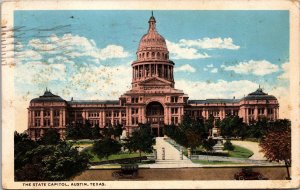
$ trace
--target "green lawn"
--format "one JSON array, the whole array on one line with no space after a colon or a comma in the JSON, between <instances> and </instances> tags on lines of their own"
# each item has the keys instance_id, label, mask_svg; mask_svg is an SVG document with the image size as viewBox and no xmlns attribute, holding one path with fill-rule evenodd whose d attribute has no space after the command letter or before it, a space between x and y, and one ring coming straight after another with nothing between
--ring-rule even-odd
<instances>
[{"instance_id":1,"label":"green lawn","mask_svg":"<svg viewBox=\"0 0 300 190\"><path fill-rule=\"evenodd\" d=\"M132 153L126 152L122 152L122 153L110 155L108 158L109 161L110 160L121 159L128 158L139 157L139 153ZM81 152L84 152L90 155L90 160L88 161L93 162L99 162L108 160L106 159L107 158L102 158L102 159L97 156L97 155L92 152L92 147L89 147L85 149ZM146 156L148 154L142 153L142 156Z\"/></svg>"},{"instance_id":2,"label":"green lawn","mask_svg":"<svg viewBox=\"0 0 300 190\"><path fill-rule=\"evenodd\" d=\"M215 153L215 156L224 156L240 158L248 158L253 155L253 152L248 149L239 146L233 145L234 146L234 150L230 151L228 151L228 154L221 155L217 153ZM194 154L206 155L205 151L200 147L198 149L197 147L194 151L193 150ZM183 152L186 157L187 155L187 151L188 150L184 149L184 152ZM213 154L209 154L212 156L214 156L214 153L211 153Z\"/></svg>"},{"instance_id":3,"label":"green lawn","mask_svg":"<svg viewBox=\"0 0 300 190\"><path fill-rule=\"evenodd\" d=\"M244 158L248 158L253 155L253 152L248 149L246 149L246 148L234 145L234 149L233 151L229 151L228 155L229 157Z\"/></svg>"},{"instance_id":4,"label":"green lawn","mask_svg":"<svg viewBox=\"0 0 300 190\"><path fill-rule=\"evenodd\" d=\"M231 164L240 164L240 163L228 161L215 161L201 160L192 160L193 163L195 163L209 165L216 165Z\"/></svg>"}]
</instances>

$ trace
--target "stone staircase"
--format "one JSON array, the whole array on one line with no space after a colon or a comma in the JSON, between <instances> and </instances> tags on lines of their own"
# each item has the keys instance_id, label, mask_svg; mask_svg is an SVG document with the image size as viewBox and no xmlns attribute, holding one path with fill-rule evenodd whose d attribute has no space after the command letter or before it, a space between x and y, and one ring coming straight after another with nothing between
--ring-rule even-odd
<instances>
[{"instance_id":1,"label":"stone staircase","mask_svg":"<svg viewBox=\"0 0 300 190\"><path fill-rule=\"evenodd\" d=\"M169 143L162 137L157 137L156 140L156 145L153 147L156 149L157 153L157 157L156 162L155 164L151 164L150 168L173 168L192 167L198 167L200 166L193 163L192 162L192 161L185 156L180 154L182 153L181 152ZM164 155L163 153L164 150Z\"/></svg>"}]
</instances>

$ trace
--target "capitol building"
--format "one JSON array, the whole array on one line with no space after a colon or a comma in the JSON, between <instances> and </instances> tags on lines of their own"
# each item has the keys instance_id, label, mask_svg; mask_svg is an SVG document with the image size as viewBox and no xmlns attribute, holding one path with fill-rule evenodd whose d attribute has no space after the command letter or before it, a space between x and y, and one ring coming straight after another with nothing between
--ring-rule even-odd
<instances>
[{"instance_id":1,"label":"capitol building","mask_svg":"<svg viewBox=\"0 0 300 190\"><path fill-rule=\"evenodd\" d=\"M158 32L156 26L156 21L152 14L148 22L149 26L148 31L140 40L136 54L136 60L132 62L132 88L119 97L119 100L73 100L68 101L54 94L47 90L40 96L31 100L28 109L28 134L33 139L37 139L41 137L47 129L53 128L58 130L63 139L65 136L66 125L70 123L84 123L89 122L94 125L99 125L101 129L106 126L113 125L122 124L128 134L141 123L149 123L155 136L163 136L163 125L179 124L184 114L188 114L193 118L200 118L207 119L211 115L216 119L223 119L229 115L236 115L243 119L244 122L249 123L264 118L270 120L274 120L278 119L279 104L277 98L264 92L260 87L255 91L240 99L219 99L189 100L189 96L181 90L175 88L175 83L173 73L175 63L169 59L169 52L164 38Z\"/></svg>"}]
</instances>

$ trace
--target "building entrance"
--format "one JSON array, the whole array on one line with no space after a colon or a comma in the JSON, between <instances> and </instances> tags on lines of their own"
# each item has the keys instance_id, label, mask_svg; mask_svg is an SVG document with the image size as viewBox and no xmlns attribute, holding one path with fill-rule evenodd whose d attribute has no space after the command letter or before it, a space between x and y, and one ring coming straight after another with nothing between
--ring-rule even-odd
<instances>
[{"instance_id":1,"label":"building entrance","mask_svg":"<svg viewBox=\"0 0 300 190\"><path fill-rule=\"evenodd\" d=\"M152 131L155 136L160 137L158 136L163 136L164 117L164 108L161 103L157 102L152 102L148 104L146 108L146 120L149 125L150 123L151 129Z\"/></svg>"}]
</instances>

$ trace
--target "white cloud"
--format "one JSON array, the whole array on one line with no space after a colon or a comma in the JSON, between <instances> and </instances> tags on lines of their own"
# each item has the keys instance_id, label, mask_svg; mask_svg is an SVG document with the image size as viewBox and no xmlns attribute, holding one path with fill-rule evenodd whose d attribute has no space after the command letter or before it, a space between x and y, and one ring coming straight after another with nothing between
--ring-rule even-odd
<instances>
[{"instance_id":1,"label":"white cloud","mask_svg":"<svg viewBox=\"0 0 300 190\"><path fill-rule=\"evenodd\" d=\"M217 73L218 72L218 68L214 68L209 72L213 73Z\"/></svg>"},{"instance_id":2,"label":"white cloud","mask_svg":"<svg viewBox=\"0 0 300 190\"><path fill-rule=\"evenodd\" d=\"M195 59L206 58L211 57L206 53L199 53L197 49L188 47L184 47L180 44L171 42L167 40L166 39L167 46L169 51L171 55L171 59Z\"/></svg>"},{"instance_id":3,"label":"white cloud","mask_svg":"<svg viewBox=\"0 0 300 190\"><path fill-rule=\"evenodd\" d=\"M289 62L286 62L281 65L281 68L283 71L283 73L277 77L280 79L289 79L289 72L290 74L289 67L290 66Z\"/></svg>"},{"instance_id":4,"label":"white cloud","mask_svg":"<svg viewBox=\"0 0 300 190\"><path fill-rule=\"evenodd\" d=\"M223 38L223 39L219 37L220 38L207 38L192 40L182 39L178 42L181 44L188 47L195 47L201 49L225 49L236 50L240 48L240 46L234 44L232 38Z\"/></svg>"},{"instance_id":5,"label":"white cloud","mask_svg":"<svg viewBox=\"0 0 300 190\"><path fill-rule=\"evenodd\" d=\"M203 68L204 71L208 71L208 69L207 68Z\"/></svg>"},{"instance_id":6,"label":"white cloud","mask_svg":"<svg viewBox=\"0 0 300 190\"><path fill-rule=\"evenodd\" d=\"M37 61L35 62L29 62L25 64L21 64L16 66L15 73L15 78L17 83L22 84L31 84L36 85L43 84L47 84L49 81L56 80L64 81L66 78L66 65L57 63L55 64L47 64Z\"/></svg>"},{"instance_id":7,"label":"white cloud","mask_svg":"<svg viewBox=\"0 0 300 190\"><path fill-rule=\"evenodd\" d=\"M177 72L182 72L180 71L185 72L189 72L193 73L196 72L196 69L190 65L188 64L184 64L186 65L183 65L179 67L175 67L174 71Z\"/></svg>"},{"instance_id":8,"label":"white cloud","mask_svg":"<svg viewBox=\"0 0 300 190\"><path fill-rule=\"evenodd\" d=\"M62 54L65 56L70 56L73 58L85 56L90 57L95 59L104 60L114 58L124 58L129 56L129 53L125 51L123 47L118 45L112 44L108 45L102 49L97 47L95 41L82 36L69 34L66 34L60 37L53 35L50 37L42 40L40 39L33 39L29 41L28 46L33 51L40 54ZM30 58L30 53L26 56Z\"/></svg>"},{"instance_id":9,"label":"white cloud","mask_svg":"<svg viewBox=\"0 0 300 190\"><path fill-rule=\"evenodd\" d=\"M207 65L206 66L206 67L211 68L215 67L214 66L213 64L209 64Z\"/></svg>"},{"instance_id":10,"label":"white cloud","mask_svg":"<svg viewBox=\"0 0 300 190\"><path fill-rule=\"evenodd\" d=\"M278 71L279 69L278 65L273 64L268 61L264 60L251 60L249 61L241 62L235 65L231 66L221 65L221 69L222 68L227 71L234 71L235 73L242 74L252 74L256 75L261 76L273 73Z\"/></svg>"},{"instance_id":11,"label":"white cloud","mask_svg":"<svg viewBox=\"0 0 300 190\"><path fill-rule=\"evenodd\" d=\"M216 82L194 81L184 80L177 80L176 83L176 88L184 90L185 93L189 95L189 99L200 99L221 98L233 98L234 96L237 98L242 98L243 96L248 94L254 91L258 88L258 84L248 80L228 81L223 80L219 80Z\"/></svg>"}]
</instances>

